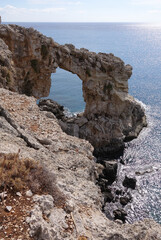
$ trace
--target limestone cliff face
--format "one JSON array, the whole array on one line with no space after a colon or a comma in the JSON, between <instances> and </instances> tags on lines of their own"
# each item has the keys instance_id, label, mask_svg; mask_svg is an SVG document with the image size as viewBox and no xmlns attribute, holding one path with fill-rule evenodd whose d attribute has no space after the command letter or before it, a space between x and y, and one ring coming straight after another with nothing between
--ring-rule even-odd
<instances>
[{"instance_id":1,"label":"limestone cliff face","mask_svg":"<svg viewBox=\"0 0 161 240\"><path fill-rule=\"evenodd\" d=\"M125 65L123 61L112 54L98 53L90 52L85 49L78 50L72 44L61 45L48 38L31 28L27 29L16 25L0 25L0 36L9 48L13 61L15 74L14 81L14 87L16 91L37 97L47 96L49 92L51 83L50 75L55 72L58 66L79 76L82 81L83 91L83 96L86 103L85 112L79 121L77 135L90 141L95 148L97 152L107 152L122 148L124 144L124 139L128 140L137 136L142 128L146 125L146 120L143 108L128 94L128 80L132 73L132 67L129 65Z\"/></svg>"},{"instance_id":2,"label":"limestone cliff face","mask_svg":"<svg viewBox=\"0 0 161 240\"><path fill-rule=\"evenodd\" d=\"M15 90L21 93L24 93L28 95L33 95L38 98L43 96L47 96L49 92L50 88L50 80L51 72L55 72L53 61L52 63L53 58L51 54L52 39L45 37L33 29L32 28L28 29L23 28L16 25L0 25L0 36L5 42L9 49L11 53L15 71L16 73L14 81Z\"/></svg>"},{"instance_id":3,"label":"limestone cliff face","mask_svg":"<svg viewBox=\"0 0 161 240\"><path fill-rule=\"evenodd\" d=\"M161 233L161 229L160 225L149 219L133 224L123 224L119 221L110 221L102 211L102 196L98 185L95 184L96 179L102 171L103 166L95 162L92 154L93 148L87 141L67 135L62 131L54 114L40 110L36 103L35 97L30 97L16 93L0 88L0 155L8 153L16 153L20 150L20 157L32 159L44 164L50 172L53 172L56 177L59 189L65 194L66 200L66 206L61 208L52 205L47 204L50 202L44 200L44 205L47 211L47 218L44 214L43 207L35 204L30 213L30 217L26 219L30 226L29 234L33 237L37 236L38 240L42 239L49 240L74 240L78 239L99 240L152 240L160 240ZM45 197L35 195L34 198L40 199ZM49 195L45 195L46 198L53 198Z\"/></svg>"}]
</instances>

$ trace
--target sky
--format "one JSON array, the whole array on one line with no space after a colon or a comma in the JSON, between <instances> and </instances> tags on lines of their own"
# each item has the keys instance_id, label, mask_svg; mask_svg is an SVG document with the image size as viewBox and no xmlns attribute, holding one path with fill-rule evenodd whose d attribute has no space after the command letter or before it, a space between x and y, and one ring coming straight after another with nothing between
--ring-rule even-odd
<instances>
[{"instance_id":1,"label":"sky","mask_svg":"<svg viewBox=\"0 0 161 240\"><path fill-rule=\"evenodd\" d=\"M161 23L161 0L0 0L0 15L2 18L3 22L150 22Z\"/></svg>"}]
</instances>

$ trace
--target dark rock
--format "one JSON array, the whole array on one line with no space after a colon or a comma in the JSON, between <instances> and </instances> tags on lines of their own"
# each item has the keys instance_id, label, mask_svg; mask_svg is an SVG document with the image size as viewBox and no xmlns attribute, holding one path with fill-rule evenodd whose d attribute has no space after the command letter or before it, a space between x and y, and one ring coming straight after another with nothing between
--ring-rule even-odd
<instances>
[{"instance_id":1,"label":"dark rock","mask_svg":"<svg viewBox=\"0 0 161 240\"><path fill-rule=\"evenodd\" d=\"M116 179L117 173L117 169L118 165L117 167L117 162L113 161L107 162L106 160L105 165L105 169L103 171L104 176L109 182L111 185Z\"/></svg>"},{"instance_id":2,"label":"dark rock","mask_svg":"<svg viewBox=\"0 0 161 240\"><path fill-rule=\"evenodd\" d=\"M115 234L113 235L107 239L106 240L127 240L121 235L120 234ZM104 240L105 240L105 239Z\"/></svg>"},{"instance_id":3,"label":"dark rock","mask_svg":"<svg viewBox=\"0 0 161 240\"><path fill-rule=\"evenodd\" d=\"M99 187L100 185L101 191L102 192L107 192L105 191L110 192L111 192L108 188L108 184L109 186L108 181L109 180L103 179L100 177L98 183Z\"/></svg>"},{"instance_id":4,"label":"dark rock","mask_svg":"<svg viewBox=\"0 0 161 240\"><path fill-rule=\"evenodd\" d=\"M40 108L40 110L45 111L47 111L52 113L57 117L55 118L61 119L65 118L64 111L64 107L61 105L60 105L56 102L50 99L40 99L38 105Z\"/></svg>"},{"instance_id":5,"label":"dark rock","mask_svg":"<svg viewBox=\"0 0 161 240\"><path fill-rule=\"evenodd\" d=\"M107 202L112 202L114 199L114 197L112 193L110 192L106 192L104 195L104 200L105 204Z\"/></svg>"},{"instance_id":6,"label":"dark rock","mask_svg":"<svg viewBox=\"0 0 161 240\"><path fill-rule=\"evenodd\" d=\"M136 185L136 179L134 178L132 178L125 176L125 178L123 182L123 186L128 188L135 189Z\"/></svg>"},{"instance_id":7,"label":"dark rock","mask_svg":"<svg viewBox=\"0 0 161 240\"><path fill-rule=\"evenodd\" d=\"M117 189L116 192L115 190L116 195L121 195L122 194L122 190Z\"/></svg>"},{"instance_id":8,"label":"dark rock","mask_svg":"<svg viewBox=\"0 0 161 240\"><path fill-rule=\"evenodd\" d=\"M127 205L127 204L131 199L127 197L120 197L120 202L123 206Z\"/></svg>"},{"instance_id":9,"label":"dark rock","mask_svg":"<svg viewBox=\"0 0 161 240\"><path fill-rule=\"evenodd\" d=\"M79 126L77 124L73 123L67 123L67 130L65 131L68 135L75 136L79 138Z\"/></svg>"},{"instance_id":10,"label":"dark rock","mask_svg":"<svg viewBox=\"0 0 161 240\"><path fill-rule=\"evenodd\" d=\"M115 202L118 202L119 201L119 197L117 195L115 198Z\"/></svg>"},{"instance_id":11,"label":"dark rock","mask_svg":"<svg viewBox=\"0 0 161 240\"><path fill-rule=\"evenodd\" d=\"M122 157L120 160L121 165L122 164L125 165L125 161Z\"/></svg>"},{"instance_id":12,"label":"dark rock","mask_svg":"<svg viewBox=\"0 0 161 240\"><path fill-rule=\"evenodd\" d=\"M113 211L115 221L117 219L118 219L122 220L125 224L126 217L127 215L126 211L125 211L122 209L118 209Z\"/></svg>"}]
</instances>

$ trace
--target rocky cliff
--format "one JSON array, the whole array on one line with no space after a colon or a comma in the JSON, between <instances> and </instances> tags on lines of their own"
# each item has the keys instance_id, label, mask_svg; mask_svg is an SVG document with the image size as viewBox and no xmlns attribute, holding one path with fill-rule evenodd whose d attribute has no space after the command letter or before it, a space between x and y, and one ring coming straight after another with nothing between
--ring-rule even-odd
<instances>
[{"instance_id":1,"label":"rocky cliff","mask_svg":"<svg viewBox=\"0 0 161 240\"><path fill-rule=\"evenodd\" d=\"M137 136L143 127L146 126L146 120L143 108L128 94L128 80L132 73L132 67L129 65L125 65L123 61L112 54L98 53L90 52L86 49L76 49L72 44L61 45L46 37L37 31L31 28L27 29L16 25L0 25L0 32L1 44L5 45L8 56L8 72L5 72L6 64L1 60L3 71L1 71L0 82L3 87L22 93L35 96L37 98L48 95L51 84L51 73L55 73L57 66L78 75L82 81L83 95L86 105L85 110L83 114L76 123L77 127L77 135L82 138L87 139L94 146L96 153L102 153L119 150L124 146L124 141L129 140Z\"/></svg>"},{"instance_id":2,"label":"rocky cliff","mask_svg":"<svg viewBox=\"0 0 161 240\"><path fill-rule=\"evenodd\" d=\"M95 184L96 180L103 169L102 165L96 163L93 154L93 148L91 144L85 140L70 136L63 132L55 115L50 112L40 110L36 103L36 98L18 93L24 93L38 97L47 95L50 88L50 74L55 71L58 66L78 74L83 81L84 97L87 103L85 112L83 116L76 120L80 122L84 122L84 124L79 123L80 131L89 131L89 141L93 133L97 134L94 127L98 126L101 130L97 129L100 142L96 144L91 141L96 148L103 141L103 137L108 136L106 147L111 142L113 138L118 139L115 128L116 125L112 125L109 132L108 124L119 122L123 124L118 112L122 109L122 113L129 113L129 126L124 122L125 126L119 125L120 129L127 128L140 130L143 123L144 113L140 106L127 94L127 80L131 73L131 67L126 65L119 59L111 55L91 53L84 49L78 50L70 45L61 46L34 30L22 28L14 25L0 25L0 97L0 156L8 154L16 154L20 151L20 159L26 158L35 160L39 163L44 164L50 173L53 173L57 180L57 186L64 195L66 202L62 207L54 205L52 196L48 195L44 195L40 196L36 195L32 197L33 206L26 221L28 223L30 238L26 235L25 239L63 240L61 239L72 240L101 240L105 239L110 240L151 240L153 239L160 240L161 232L160 226L152 220L147 219L141 222L133 224L124 224L120 221L113 222L107 219L102 212L102 208L103 198L99 186ZM7 234L8 225L0 225L0 239L7 239L12 237ZM108 115L104 105L100 106L103 102L107 106L111 103L112 107L117 100L119 105L114 107L113 112L108 109L110 115ZM102 64L105 60L105 66L112 64L106 73L98 63ZM103 121L107 129L101 128L102 125L98 125L98 120ZM120 80L120 91L117 84ZM108 86L106 91L103 84ZM0 210L4 207L1 203ZM102 131L106 135L100 135ZM97 116L97 111L101 114ZM109 72L112 74L110 79ZM14 204L11 208L15 209ZM12 234L13 239L18 239L13 236ZM129 110L124 111L128 107ZM91 128L89 124L93 124Z\"/></svg>"},{"instance_id":3,"label":"rocky cliff","mask_svg":"<svg viewBox=\"0 0 161 240\"><path fill-rule=\"evenodd\" d=\"M141 222L133 224L123 224L119 221L113 222L107 219L101 210L102 204L102 196L99 187L95 185L95 181L102 169L102 165L95 163L94 158L92 154L93 148L87 141L67 135L62 131L55 116L51 113L40 110L36 103L35 97L29 97L0 88L0 155L10 153L16 153L20 150L20 157L25 158L34 159L39 163L43 163L51 173L52 171L57 179L57 185L66 198L66 204L60 208L54 205L52 197L48 195L42 196L33 196L34 205L32 210L30 211L30 215L26 220L30 228L29 233L34 239L53 240L60 240L64 239L69 240L116 240L153 240L151 239L160 240L161 232L160 225L151 220L145 220ZM0 239L2 231L7 231L7 226L1 225L0 232ZM4 206L0 204L0 209ZM3 239L10 239L6 237Z\"/></svg>"}]
</instances>

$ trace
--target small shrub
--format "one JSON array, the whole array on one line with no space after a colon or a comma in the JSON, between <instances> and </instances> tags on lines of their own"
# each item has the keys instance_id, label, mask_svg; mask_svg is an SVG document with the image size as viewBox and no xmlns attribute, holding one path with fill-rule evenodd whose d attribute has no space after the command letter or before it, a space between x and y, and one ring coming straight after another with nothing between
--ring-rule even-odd
<instances>
[{"instance_id":1,"label":"small shrub","mask_svg":"<svg viewBox=\"0 0 161 240\"><path fill-rule=\"evenodd\" d=\"M33 193L42 193L49 194L53 197L55 205L58 207L61 207L65 205L65 197L63 193L59 190L56 184L56 178L53 173L49 172L44 166L40 166L37 168L33 168L30 172L29 180L29 184L28 184Z\"/></svg>"},{"instance_id":2,"label":"small shrub","mask_svg":"<svg viewBox=\"0 0 161 240\"><path fill-rule=\"evenodd\" d=\"M101 66L100 70L104 73L106 73L106 71L105 67Z\"/></svg>"},{"instance_id":3,"label":"small shrub","mask_svg":"<svg viewBox=\"0 0 161 240\"><path fill-rule=\"evenodd\" d=\"M0 156L0 189L6 190L7 189L13 190L14 191L18 191L22 190L25 186L26 177L27 177L29 171L30 170L25 167L25 161L19 159L19 153L15 154L5 154L4 156Z\"/></svg>"},{"instance_id":4,"label":"small shrub","mask_svg":"<svg viewBox=\"0 0 161 240\"><path fill-rule=\"evenodd\" d=\"M81 56L79 56L79 60L80 62L84 62L84 58L81 54Z\"/></svg>"},{"instance_id":5,"label":"small shrub","mask_svg":"<svg viewBox=\"0 0 161 240\"><path fill-rule=\"evenodd\" d=\"M25 76L24 80L25 82L28 81L30 73L29 70Z\"/></svg>"},{"instance_id":6,"label":"small shrub","mask_svg":"<svg viewBox=\"0 0 161 240\"><path fill-rule=\"evenodd\" d=\"M53 196L55 205L58 207L63 207L65 204L65 197L63 193L59 190L56 184L56 178L53 173L49 172L45 167L39 164L35 161L30 159L20 159L19 155L19 151L17 154L0 154L0 190L6 191L6 190L14 192L20 191L27 188L31 189L32 192L36 194L49 194Z\"/></svg>"},{"instance_id":7,"label":"small shrub","mask_svg":"<svg viewBox=\"0 0 161 240\"><path fill-rule=\"evenodd\" d=\"M5 66L6 65L4 60L2 59L0 59L0 64L1 66Z\"/></svg>"},{"instance_id":8,"label":"small shrub","mask_svg":"<svg viewBox=\"0 0 161 240\"><path fill-rule=\"evenodd\" d=\"M39 73L40 72L40 68L39 63L37 59L34 59L30 61L32 67L36 73Z\"/></svg>"},{"instance_id":9,"label":"small shrub","mask_svg":"<svg viewBox=\"0 0 161 240\"><path fill-rule=\"evenodd\" d=\"M88 68L86 68L86 73L90 78L91 76L90 69Z\"/></svg>"},{"instance_id":10,"label":"small shrub","mask_svg":"<svg viewBox=\"0 0 161 240\"><path fill-rule=\"evenodd\" d=\"M103 90L104 93L106 94L106 93L110 94L111 90L112 92L113 87L111 83L108 83L108 85L105 84Z\"/></svg>"},{"instance_id":11,"label":"small shrub","mask_svg":"<svg viewBox=\"0 0 161 240\"><path fill-rule=\"evenodd\" d=\"M113 68L110 64L107 68L108 73L109 72L112 72L113 70Z\"/></svg>"},{"instance_id":12,"label":"small shrub","mask_svg":"<svg viewBox=\"0 0 161 240\"><path fill-rule=\"evenodd\" d=\"M87 237L83 236L81 236L77 239L80 240L88 240Z\"/></svg>"},{"instance_id":13,"label":"small shrub","mask_svg":"<svg viewBox=\"0 0 161 240\"><path fill-rule=\"evenodd\" d=\"M11 81L11 80L10 76L9 71L6 76L7 83L8 85Z\"/></svg>"}]
</instances>

